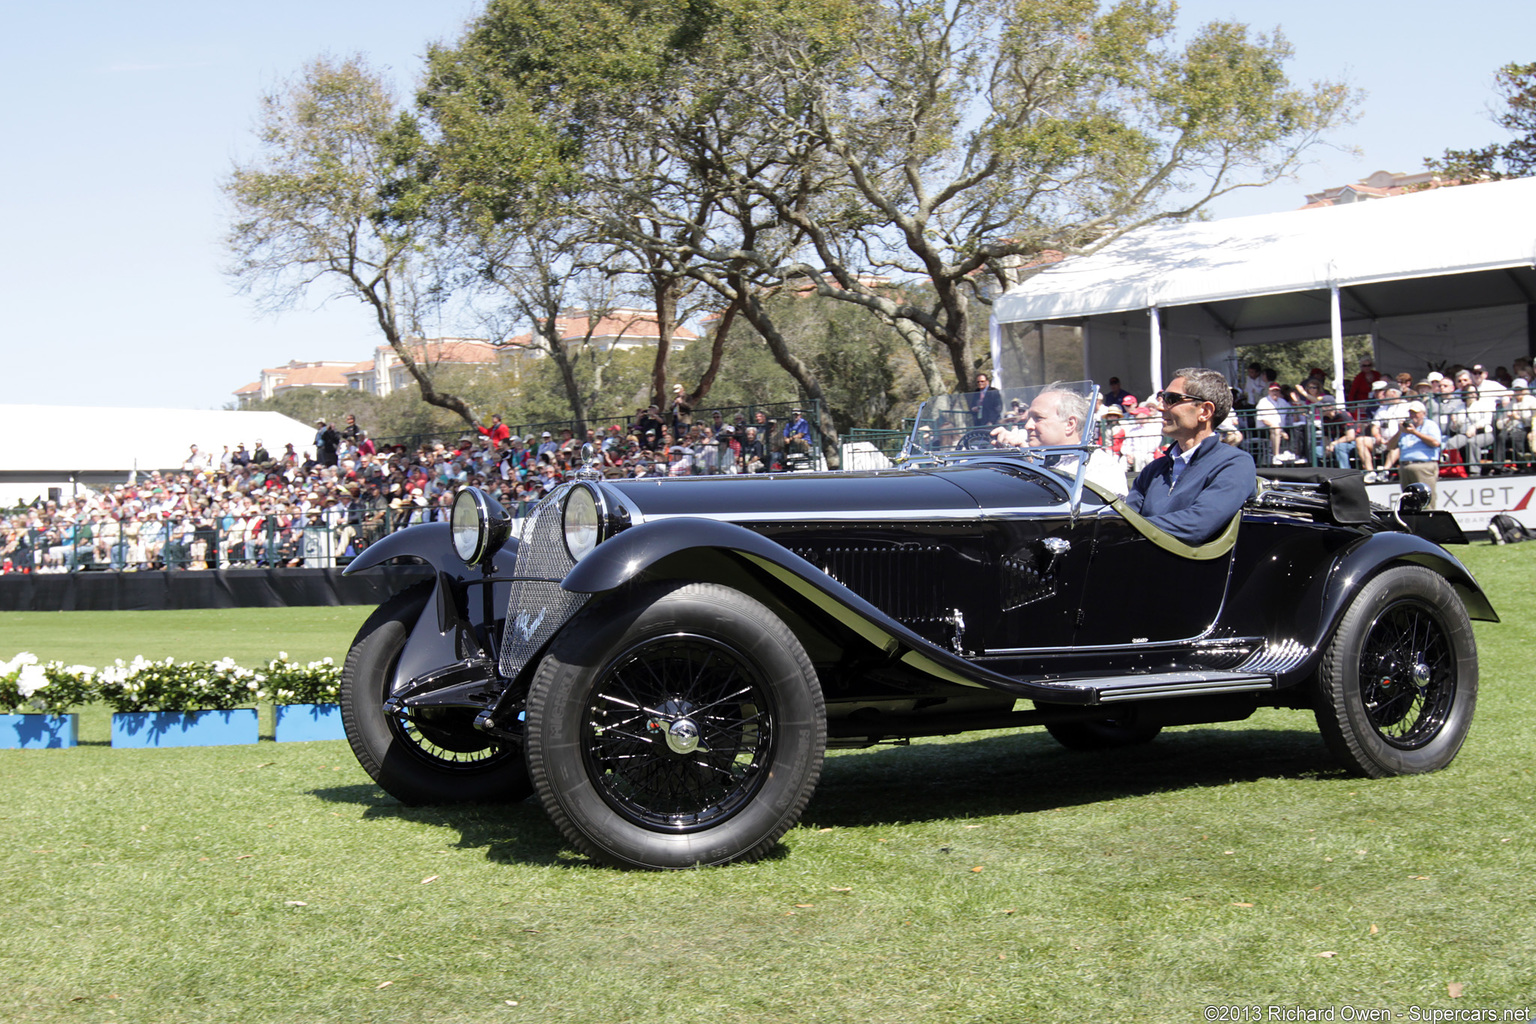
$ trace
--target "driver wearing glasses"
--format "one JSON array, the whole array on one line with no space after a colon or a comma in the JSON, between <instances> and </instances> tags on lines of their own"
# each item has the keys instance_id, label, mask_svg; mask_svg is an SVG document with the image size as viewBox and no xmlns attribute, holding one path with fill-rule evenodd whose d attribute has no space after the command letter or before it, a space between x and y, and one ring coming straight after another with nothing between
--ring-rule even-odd
<instances>
[{"instance_id":1,"label":"driver wearing glasses","mask_svg":"<svg viewBox=\"0 0 1536 1024\"><path fill-rule=\"evenodd\" d=\"M1165 532L1188 544L1199 545L1217 536L1255 491L1257 473L1251 455L1221 441L1215 430L1231 411L1231 391L1221 372L1203 368L1181 368L1159 397L1163 408L1162 433L1171 442L1167 453L1153 461L1136 477L1125 503Z\"/></svg>"}]
</instances>

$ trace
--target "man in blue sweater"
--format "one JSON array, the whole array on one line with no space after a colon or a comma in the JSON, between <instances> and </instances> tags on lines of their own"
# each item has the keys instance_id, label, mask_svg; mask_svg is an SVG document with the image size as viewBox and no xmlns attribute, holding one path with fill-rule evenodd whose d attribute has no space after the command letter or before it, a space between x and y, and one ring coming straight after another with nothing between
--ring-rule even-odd
<instances>
[{"instance_id":1,"label":"man in blue sweater","mask_svg":"<svg viewBox=\"0 0 1536 1024\"><path fill-rule=\"evenodd\" d=\"M1202 368L1181 368L1159 397L1163 407L1162 433L1171 443L1167 454L1153 461L1137 477L1126 500L1128 506L1177 539L1192 545L1201 545L1219 534L1253 493L1256 485L1255 461L1246 452L1221 442L1215 428L1230 414L1231 390L1220 371Z\"/></svg>"}]
</instances>

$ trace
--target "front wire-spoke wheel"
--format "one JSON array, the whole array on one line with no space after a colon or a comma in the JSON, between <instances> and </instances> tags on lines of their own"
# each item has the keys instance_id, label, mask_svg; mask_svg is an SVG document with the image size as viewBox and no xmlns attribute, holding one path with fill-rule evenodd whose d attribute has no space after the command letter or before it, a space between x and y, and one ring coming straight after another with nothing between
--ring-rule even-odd
<instances>
[{"instance_id":1,"label":"front wire-spoke wheel","mask_svg":"<svg viewBox=\"0 0 1536 1024\"><path fill-rule=\"evenodd\" d=\"M573 844L593 857L622 866L664 869L760 858L800 816L819 776L825 744L825 711L818 680L800 643L782 621L757 601L729 588L707 584L665 584L643 588L582 612L557 638L530 687L527 708L528 763L534 785L552 819Z\"/></svg>"},{"instance_id":2,"label":"front wire-spoke wheel","mask_svg":"<svg viewBox=\"0 0 1536 1024\"><path fill-rule=\"evenodd\" d=\"M645 827L673 831L696 831L709 828L739 812L761 788L774 755L774 726L768 684L759 666L716 638L691 633L651 638L622 653L600 677L587 702L583 750L588 771L609 804L629 821Z\"/></svg>"},{"instance_id":3,"label":"front wire-spoke wheel","mask_svg":"<svg viewBox=\"0 0 1536 1024\"><path fill-rule=\"evenodd\" d=\"M1397 566L1368 581L1346 611L1325 653L1318 679L1317 720L1330 750L1352 771L1372 777L1420 773L1441 769L1453 760L1468 734L1475 709L1478 681L1476 646L1469 617L1455 592L1440 574L1419 566Z\"/></svg>"}]
</instances>

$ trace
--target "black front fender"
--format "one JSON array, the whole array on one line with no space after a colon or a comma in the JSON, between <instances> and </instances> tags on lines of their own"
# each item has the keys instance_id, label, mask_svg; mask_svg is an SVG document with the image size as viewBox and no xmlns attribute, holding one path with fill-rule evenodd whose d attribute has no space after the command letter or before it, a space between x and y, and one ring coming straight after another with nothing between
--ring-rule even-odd
<instances>
[{"instance_id":1,"label":"black front fender","mask_svg":"<svg viewBox=\"0 0 1536 1024\"><path fill-rule=\"evenodd\" d=\"M454 549L448 523L435 522L412 526L389 534L365 548L343 571L343 576L370 569L398 558L411 558L426 563L436 571L457 580L478 579L481 574L465 564ZM510 538L493 556L493 576L507 577L511 576L519 541Z\"/></svg>"},{"instance_id":2,"label":"black front fender","mask_svg":"<svg viewBox=\"0 0 1536 1024\"><path fill-rule=\"evenodd\" d=\"M451 543L449 526L445 523L428 523L408 527L386 535L368 546L343 570L343 575L349 575L369 569L398 558L409 557L425 562L437 571L451 570L456 564L460 573L466 568L456 554Z\"/></svg>"},{"instance_id":3,"label":"black front fender","mask_svg":"<svg viewBox=\"0 0 1536 1024\"><path fill-rule=\"evenodd\" d=\"M827 575L821 569L777 543L743 527L711 519L674 518L630 528L598 546L569 572L560 585L569 592L596 594L611 591L635 579L662 560L686 552L732 552L809 597L812 590L821 597L813 601L830 611L829 602L838 608L834 616L881 649L894 650L898 637L908 635L923 644L927 642Z\"/></svg>"},{"instance_id":4,"label":"black front fender","mask_svg":"<svg viewBox=\"0 0 1536 1024\"><path fill-rule=\"evenodd\" d=\"M466 565L454 549L447 523L426 523L393 532L370 545L344 569L344 575L377 567L395 559L408 558L423 562L435 570L431 595L399 660L391 693L415 678L459 660L467 643L460 638L471 637L476 648L491 649L497 620L504 615L518 543L515 539L508 540L493 556L490 575Z\"/></svg>"}]
</instances>

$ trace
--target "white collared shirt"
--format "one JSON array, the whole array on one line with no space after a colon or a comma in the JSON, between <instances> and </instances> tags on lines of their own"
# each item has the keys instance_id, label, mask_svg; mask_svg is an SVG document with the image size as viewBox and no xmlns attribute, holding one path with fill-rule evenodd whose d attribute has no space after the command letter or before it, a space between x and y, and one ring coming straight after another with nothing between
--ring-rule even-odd
<instances>
[{"instance_id":1,"label":"white collared shirt","mask_svg":"<svg viewBox=\"0 0 1536 1024\"><path fill-rule=\"evenodd\" d=\"M1183 473L1188 467L1194 455L1201 445L1197 444L1187 449L1176 449L1173 458L1173 462L1170 468L1170 492Z\"/></svg>"}]
</instances>

